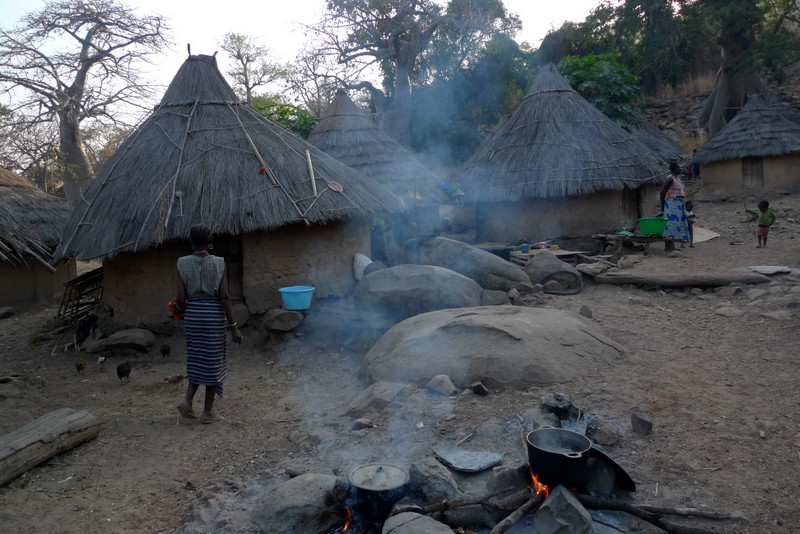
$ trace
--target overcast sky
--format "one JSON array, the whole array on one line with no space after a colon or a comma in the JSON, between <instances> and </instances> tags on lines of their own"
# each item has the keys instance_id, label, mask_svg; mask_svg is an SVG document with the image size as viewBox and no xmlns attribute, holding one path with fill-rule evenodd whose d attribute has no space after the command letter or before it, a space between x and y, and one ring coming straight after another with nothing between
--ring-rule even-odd
<instances>
[{"instance_id":1,"label":"overcast sky","mask_svg":"<svg viewBox=\"0 0 800 534\"><path fill-rule=\"evenodd\" d=\"M214 2L199 0L127 0L126 4L136 7L143 14L159 14L168 18L174 45L172 50L166 50L156 61L158 68L153 81L168 84L186 57L186 46L189 42L193 53L212 54L219 49L219 43L225 33L234 32L256 37L271 50L275 59L291 61L302 46L304 39L303 24L312 24L319 19L325 5L325 0L271 0L258 2L245 0L225 0ZM523 22L523 29L517 37L517 41L527 41L536 48L550 28L557 28L565 21L583 21L600 0L503 0L507 9L518 14ZM44 0L0 0L0 23L4 29L9 29L24 13L41 8L44 4ZM222 72L229 70L224 54L218 54L218 61Z\"/></svg>"}]
</instances>

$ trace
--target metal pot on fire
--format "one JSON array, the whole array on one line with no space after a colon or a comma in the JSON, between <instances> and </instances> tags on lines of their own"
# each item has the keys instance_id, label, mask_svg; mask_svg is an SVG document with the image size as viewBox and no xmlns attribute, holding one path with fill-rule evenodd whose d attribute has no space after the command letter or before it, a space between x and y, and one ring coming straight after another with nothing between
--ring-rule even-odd
<instances>
[{"instance_id":1,"label":"metal pot on fire","mask_svg":"<svg viewBox=\"0 0 800 534\"><path fill-rule=\"evenodd\" d=\"M537 477L540 482L552 488L559 484L569 488L581 488L585 482L588 460L591 453L592 443L590 439L580 433L565 429L543 426L526 434L526 443L530 468Z\"/></svg>"},{"instance_id":2,"label":"metal pot on fire","mask_svg":"<svg viewBox=\"0 0 800 534\"><path fill-rule=\"evenodd\" d=\"M394 504L405 495L410 476L407 470L395 465L386 463L368 463L357 467L349 474L349 481L354 490L350 500L353 511L361 516L380 524L388 517Z\"/></svg>"}]
</instances>

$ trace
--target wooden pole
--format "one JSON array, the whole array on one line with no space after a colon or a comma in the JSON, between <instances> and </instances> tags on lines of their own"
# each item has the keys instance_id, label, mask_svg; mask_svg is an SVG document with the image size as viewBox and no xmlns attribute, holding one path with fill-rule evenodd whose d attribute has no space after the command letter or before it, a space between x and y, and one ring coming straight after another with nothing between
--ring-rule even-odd
<instances>
[{"instance_id":1,"label":"wooden pole","mask_svg":"<svg viewBox=\"0 0 800 534\"><path fill-rule=\"evenodd\" d=\"M310 152L307 148L305 152L308 164L309 172L312 184L312 189L314 197L318 197L314 172L310 154Z\"/></svg>"}]
</instances>

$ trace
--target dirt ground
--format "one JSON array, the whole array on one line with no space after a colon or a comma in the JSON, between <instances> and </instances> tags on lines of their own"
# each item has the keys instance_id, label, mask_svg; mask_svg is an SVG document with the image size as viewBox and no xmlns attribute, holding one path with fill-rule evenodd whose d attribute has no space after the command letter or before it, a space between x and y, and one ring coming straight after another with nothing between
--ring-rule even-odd
<instances>
[{"instance_id":1,"label":"dirt ground","mask_svg":"<svg viewBox=\"0 0 800 534\"><path fill-rule=\"evenodd\" d=\"M226 421L205 426L179 419L175 407L185 387L164 383L164 377L184 371L182 337L172 337L173 353L165 359L156 350L134 359L130 382L119 381L114 371L119 358L113 359L104 372L91 354L55 350L56 338L41 331L55 310L37 308L0 321L0 376L14 376L12 382L0 384L0 433L6 433L58 407L88 409L102 421L100 437L49 460L0 488L0 530L9 533L49 532L177 532L204 498L235 480L267 476L285 459L322 455L308 436L309 419L333 429L340 407L364 388L358 377L364 343L309 332L277 343L245 328L243 345L230 347L226 397L217 404ZM589 284L579 295L549 298L547 306L577 311L586 304L609 336L626 348L625 359L606 371L571 383L519 391L494 391L488 397L462 396L453 400L453 417L427 422L442 439L459 440L487 420L513 420L546 392L563 391L587 412L602 413L619 422L623 438L608 451L637 481L636 502L669 506L690 506L744 514L748 520L692 522L714 532L749 533L795 533L800 523L800 372L798 331L800 316L790 302L800 302L800 275L780 275L765 287L770 293L755 303L745 293L727 298L712 290L693 295L688 288L678 290ZM658 247L633 270L708 274L753 265L781 265L800 269L800 196L783 196L772 201L780 217L767 248L757 250L739 203L697 203L698 225L720 233L720 237L683 251L679 258L668 258ZM654 432L646 438L630 433L629 414L637 406L653 416ZM733 319L716 313L727 304L749 312ZM87 369L78 375L74 363L85 360Z\"/></svg>"}]
</instances>

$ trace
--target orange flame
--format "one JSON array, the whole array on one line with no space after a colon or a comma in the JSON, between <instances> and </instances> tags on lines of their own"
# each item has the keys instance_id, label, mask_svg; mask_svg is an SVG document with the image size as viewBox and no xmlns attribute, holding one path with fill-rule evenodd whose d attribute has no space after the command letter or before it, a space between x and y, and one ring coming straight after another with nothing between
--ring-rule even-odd
<instances>
[{"instance_id":1,"label":"orange flame","mask_svg":"<svg viewBox=\"0 0 800 534\"><path fill-rule=\"evenodd\" d=\"M549 496L550 488L546 485L540 482L536 474L531 470L530 471L534 489L536 495L543 493L545 497Z\"/></svg>"},{"instance_id":2,"label":"orange flame","mask_svg":"<svg viewBox=\"0 0 800 534\"><path fill-rule=\"evenodd\" d=\"M341 530L342 532L346 532L349 531L351 524L352 518L351 513L351 509L348 507L345 508L346 512L347 518Z\"/></svg>"}]
</instances>

